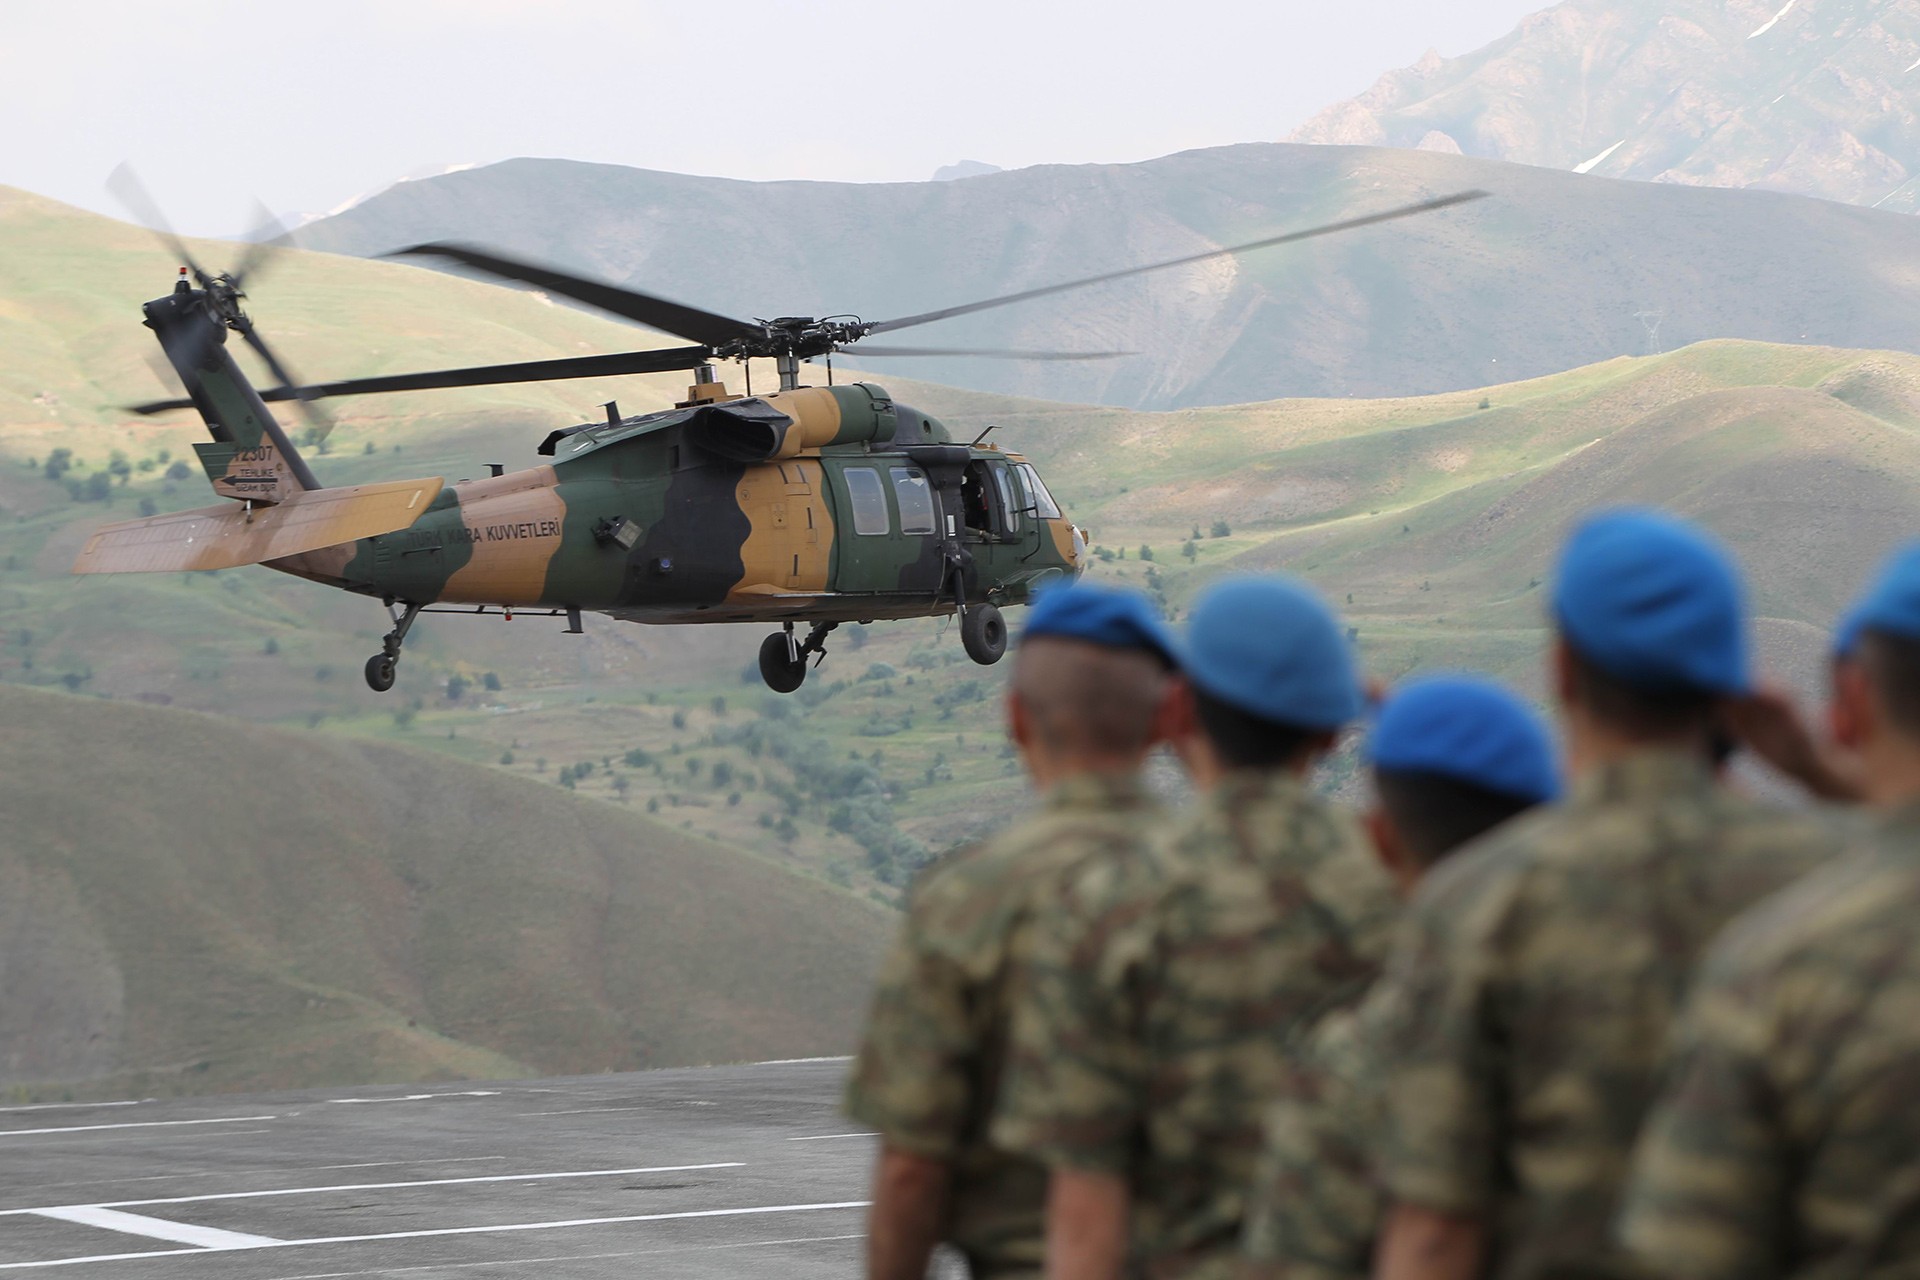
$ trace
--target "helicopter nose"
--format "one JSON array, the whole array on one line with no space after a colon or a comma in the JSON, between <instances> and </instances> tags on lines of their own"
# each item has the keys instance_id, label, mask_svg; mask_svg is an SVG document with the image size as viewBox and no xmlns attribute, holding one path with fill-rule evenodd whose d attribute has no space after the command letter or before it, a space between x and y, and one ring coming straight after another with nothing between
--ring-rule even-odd
<instances>
[{"instance_id":1,"label":"helicopter nose","mask_svg":"<svg viewBox=\"0 0 1920 1280\"><path fill-rule=\"evenodd\" d=\"M1072 525L1071 556L1075 577L1083 576L1087 568L1087 541L1085 532L1078 525Z\"/></svg>"}]
</instances>

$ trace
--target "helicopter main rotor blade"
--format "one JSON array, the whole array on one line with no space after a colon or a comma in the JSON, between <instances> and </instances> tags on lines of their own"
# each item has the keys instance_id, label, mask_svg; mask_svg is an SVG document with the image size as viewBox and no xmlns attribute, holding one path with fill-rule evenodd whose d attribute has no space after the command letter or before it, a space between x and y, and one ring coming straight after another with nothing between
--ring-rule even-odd
<instances>
[{"instance_id":1,"label":"helicopter main rotor blade","mask_svg":"<svg viewBox=\"0 0 1920 1280\"><path fill-rule=\"evenodd\" d=\"M242 289L279 251L293 247L293 236L282 220L261 201L255 199L255 225L248 238L248 244L239 263L229 275L236 289Z\"/></svg>"},{"instance_id":2,"label":"helicopter main rotor blade","mask_svg":"<svg viewBox=\"0 0 1920 1280\"><path fill-rule=\"evenodd\" d=\"M866 328L868 333L880 333L916 326L1097 284L1213 259L1323 236L1451 207L1484 198L1491 193L1481 190L1469 190L1376 213L1270 237L1235 246L1193 254L1153 264L1120 270L921 314L876 323Z\"/></svg>"},{"instance_id":3,"label":"helicopter main rotor blade","mask_svg":"<svg viewBox=\"0 0 1920 1280\"><path fill-rule=\"evenodd\" d=\"M495 254L489 251L457 243L434 242L393 251L385 257L418 256L443 258L497 277L526 284L573 299L616 316L692 341L716 347L735 339L761 337L762 327L626 288Z\"/></svg>"},{"instance_id":4,"label":"helicopter main rotor blade","mask_svg":"<svg viewBox=\"0 0 1920 1280\"><path fill-rule=\"evenodd\" d=\"M1010 349L952 348L876 345L862 344L837 347L836 352L848 354L856 359L870 356L885 357L967 357L1046 361L1086 361L1122 358L1139 354L1127 351L1097 352L1071 352Z\"/></svg>"},{"instance_id":5,"label":"helicopter main rotor blade","mask_svg":"<svg viewBox=\"0 0 1920 1280\"><path fill-rule=\"evenodd\" d=\"M302 386L285 385L261 391L262 399L269 401L308 400L363 394L567 379L617 376L691 369L712 360L712 352L706 347L684 347L374 377ZM148 415L191 406L191 400L174 399L129 406L131 412Z\"/></svg>"},{"instance_id":6,"label":"helicopter main rotor blade","mask_svg":"<svg viewBox=\"0 0 1920 1280\"><path fill-rule=\"evenodd\" d=\"M267 342L257 331L251 320L241 313L239 317L238 331L246 343L259 355L281 387L293 390L292 399L296 400L301 414L307 420L313 443L320 443L331 433L334 423L312 402L316 397L311 394L304 394L307 390L280 360Z\"/></svg>"},{"instance_id":7,"label":"helicopter main rotor blade","mask_svg":"<svg viewBox=\"0 0 1920 1280\"><path fill-rule=\"evenodd\" d=\"M179 263L188 267L197 282L204 288L212 278L193 257L146 187L129 164L123 161L110 174L106 184L108 189L137 222L159 238L172 252Z\"/></svg>"}]
</instances>

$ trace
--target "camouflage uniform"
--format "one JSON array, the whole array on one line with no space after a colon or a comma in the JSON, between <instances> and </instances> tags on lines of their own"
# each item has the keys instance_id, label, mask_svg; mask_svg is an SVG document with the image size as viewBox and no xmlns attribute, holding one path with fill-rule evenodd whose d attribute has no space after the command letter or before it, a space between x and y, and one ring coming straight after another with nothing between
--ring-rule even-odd
<instances>
[{"instance_id":1,"label":"camouflage uniform","mask_svg":"<svg viewBox=\"0 0 1920 1280\"><path fill-rule=\"evenodd\" d=\"M1625 1201L1624 1237L1636 1255L1664 1274L1693 1277L1913 1275L1920 1256L1920 931L1920 805L1880 825L1862 849L1747 914L1711 952L1678 1036L1674 1074L1643 1135Z\"/></svg>"},{"instance_id":2,"label":"camouflage uniform","mask_svg":"<svg viewBox=\"0 0 1920 1280\"><path fill-rule=\"evenodd\" d=\"M1822 815L1774 810L1718 786L1704 763L1678 752L1646 751L1579 780L1566 804L1520 817L1435 869L1420 886L1389 965L1387 982L1397 1003L1383 1040L1388 1106L1382 1146L1382 1180L1394 1201L1484 1219L1490 1231L1491 1274L1506 1277L1614 1271L1621 1258L1608 1250L1609 1228L1636 1131L1652 1098L1663 1042L1697 956L1728 917L1824 860L1842 836Z\"/></svg>"},{"instance_id":3,"label":"camouflage uniform","mask_svg":"<svg viewBox=\"0 0 1920 1280\"><path fill-rule=\"evenodd\" d=\"M1084 774L1063 780L1048 791L1042 811L1012 829L931 869L916 888L902 929L881 976L865 1035L846 1093L845 1110L898 1150L950 1163L954 1176L944 1237L965 1253L975 1277L1038 1275L1042 1260L1045 1169L990 1145L985 1136L1000 1083L1008 1036L1008 1006L1033 940L1034 907L1054 895L1057 881L1080 866L1128 860L1157 809L1138 778Z\"/></svg>"},{"instance_id":4,"label":"camouflage uniform","mask_svg":"<svg viewBox=\"0 0 1920 1280\"><path fill-rule=\"evenodd\" d=\"M1249 772L1232 774L1134 863L1102 862L1076 877L1034 954L1029 998L1017 1007L1009 1079L993 1129L996 1142L1050 1164L1123 1176L1133 1189L1132 1251L1145 1274L1156 1277L1236 1274L1245 1193L1260 1146L1260 1119L1287 1062L1289 1041L1325 1013L1354 1000L1380 966L1397 906L1393 889L1355 822L1291 776Z\"/></svg>"},{"instance_id":5,"label":"camouflage uniform","mask_svg":"<svg viewBox=\"0 0 1920 1280\"><path fill-rule=\"evenodd\" d=\"M1242 1250L1250 1261L1249 1276L1291 1280L1363 1280L1368 1275L1384 1203L1373 1161L1384 1104L1377 1036L1390 1006L1390 991L1378 985L1357 1009L1335 1012L1318 1024L1299 1061L1287 1069L1266 1118L1265 1142L1249 1194Z\"/></svg>"}]
</instances>

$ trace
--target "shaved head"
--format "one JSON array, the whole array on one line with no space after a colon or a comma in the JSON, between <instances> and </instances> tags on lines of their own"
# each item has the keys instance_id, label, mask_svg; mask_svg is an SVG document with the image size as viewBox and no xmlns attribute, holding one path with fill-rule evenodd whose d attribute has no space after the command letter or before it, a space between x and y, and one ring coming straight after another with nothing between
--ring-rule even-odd
<instances>
[{"instance_id":1,"label":"shaved head","mask_svg":"<svg viewBox=\"0 0 1920 1280\"><path fill-rule=\"evenodd\" d=\"M1143 650L1115 648L1046 635L1027 640L1016 651L1011 692L1034 746L1057 758L1084 761L1108 761L1142 756L1153 745L1157 719L1169 685L1169 674L1161 659Z\"/></svg>"}]
</instances>

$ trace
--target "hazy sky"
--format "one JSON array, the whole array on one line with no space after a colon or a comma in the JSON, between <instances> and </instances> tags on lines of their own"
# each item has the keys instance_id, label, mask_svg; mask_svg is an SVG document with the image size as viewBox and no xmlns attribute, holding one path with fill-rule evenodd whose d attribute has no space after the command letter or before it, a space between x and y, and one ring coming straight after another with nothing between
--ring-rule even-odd
<instances>
[{"instance_id":1,"label":"hazy sky","mask_svg":"<svg viewBox=\"0 0 1920 1280\"><path fill-rule=\"evenodd\" d=\"M921 0L738 0L737 4L620 0L332 0L304 5L277 0L0 0L0 182L116 213L102 183L116 162L131 160L184 231L218 235L244 226L255 193L276 211L324 210L424 167L545 155L750 179L917 180L962 157L1013 167L1045 162L1128 161L1199 146L1279 138L1316 111L1433 48L1458 55L1499 36L1545 0Z\"/></svg>"}]
</instances>

